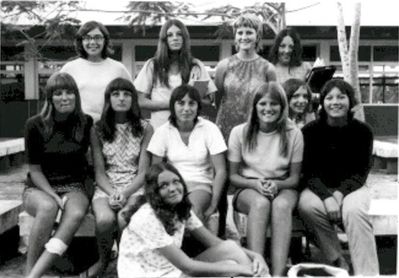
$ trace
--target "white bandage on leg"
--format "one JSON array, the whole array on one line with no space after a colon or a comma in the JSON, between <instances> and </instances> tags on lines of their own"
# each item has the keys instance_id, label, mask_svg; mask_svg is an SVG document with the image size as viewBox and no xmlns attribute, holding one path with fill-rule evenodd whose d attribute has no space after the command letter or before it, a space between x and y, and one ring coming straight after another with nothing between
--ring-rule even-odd
<instances>
[{"instance_id":1,"label":"white bandage on leg","mask_svg":"<svg viewBox=\"0 0 399 278\"><path fill-rule=\"evenodd\" d=\"M61 240L53 237L45 244L45 247L48 252L53 254L57 254L60 256L62 256L66 250L68 246Z\"/></svg>"}]
</instances>

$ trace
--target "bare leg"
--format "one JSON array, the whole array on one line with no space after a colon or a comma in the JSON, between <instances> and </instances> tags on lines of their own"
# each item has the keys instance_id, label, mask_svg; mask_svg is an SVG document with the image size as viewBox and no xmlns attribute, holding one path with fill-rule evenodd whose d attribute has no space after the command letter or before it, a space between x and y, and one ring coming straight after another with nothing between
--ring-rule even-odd
<instances>
[{"instance_id":1,"label":"bare leg","mask_svg":"<svg viewBox=\"0 0 399 278\"><path fill-rule=\"evenodd\" d=\"M248 249L249 249L262 255L263 257L264 252L266 236L266 232L268 221L269 221L271 205L269 200L254 190L250 189L245 189L239 194L236 205L238 210L248 215L247 228L247 235Z\"/></svg>"},{"instance_id":2,"label":"bare leg","mask_svg":"<svg viewBox=\"0 0 399 278\"><path fill-rule=\"evenodd\" d=\"M209 262L226 261L232 261L238 264L246 265L251 264L251 260L239 246L233 241L229 240L225 240L219 244L211 247L206 250L200 254L196 258L197 260Z\"/></svg>"},{"instance_id":3,"label":"bare leg","mask_svg":"<svg viewBox=\"0 0 399 278\"><path fill-rule=\"evenodd\" d=\"M78 229L83 219L86 214L89 202L86 196L81 192L71 192L66 194L68 198L60 224L54 236L56 238L69 245L74 235ZM46 249L36 263L32 269L28 277L30 278L37 277L41 277L44 273L51 265L55 259L59 255L48 252Z\"/></svg>"},{"instance_id":4,"label":"bare leg","mask_svg":"<svg viewBox=\"0 0 399 278\"><path fill-rule=\"evenodd\" d=\"M288 254L290 243L292 228L292 212L296 205L298 198L298 194L296 190L285 189L281 190L272 203L272 233L271 248L272 270L272 276L283 276L287 261Z\"/></svg>"},{"instance_id":5,"label":"bare leg","mask_svg":"<svg viewBox=\"0 0 399 278\"><path fill-rule=\"evenodd\" d=\"M29 236L29 243L27 257L26 273L29 273L42 253L44 248L45 243L49 240L53 227L58 209L57 203L55 201L52 197L43 191L38 189L32 188L25 193L27 195L24 201L24 207L29 214L35 217Z\"/></svg>"},{"instance_id":6,"label":"bare leg","mask_svg":"<svg viewBox=\"0 0 399 278\"><path fill-rule=\"evenodd\" d=\"M206 224L204 220L205 220L203 214L208 207L209 207L211 200L212 197L210 193L202 190L198 190L191 192L188 196L193 206L193 209L195 213L200 219L204 224Z\"/></svg>"},{"instance_id":7,"label":"bare leg","mask_svg":"<svg viewBox=\"0 0 399 278\"><path fill-rule=\"evenodd\" d=\"M98 261L88 269L89 276L101 275L106 269L110 260L111 251L114 240L114 233L116 230L116 216L115 212L111 209L108 202L108 198L99 198L92 201L92 208L95 216L96 224L96 234L99 257Z\"/></svg>"}]
</instances>

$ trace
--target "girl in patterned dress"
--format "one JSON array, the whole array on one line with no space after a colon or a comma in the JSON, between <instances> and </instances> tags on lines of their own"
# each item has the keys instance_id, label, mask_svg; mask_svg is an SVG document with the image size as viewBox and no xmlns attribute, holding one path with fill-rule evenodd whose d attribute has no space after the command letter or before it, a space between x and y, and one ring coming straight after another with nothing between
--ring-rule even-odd
<instances>
[{"instance_id":1,"label":"girl in patterned dress","mask_svg":"<svg viewBox=\"0 0 399 278\"><path fill-rule=\"evenodd\" d=\"M175 167L170 164L162 162L152 165L146 176L145 194L144 203L131 218L128 226L123 232L121 239L117 268L119 278L148 277L181 277L185 275L192 276L268 276L268 270L265 262L261 255L239 247L235 242L228 240L224 241L215 236L203 226L201 222L191 209L191 204L187 196L187 187L182 177ZM194 258L190 258L180 249L185 229L207 247L208 249Z\"/></svg>"},{"instance_id":2,"label":"girl in patterned dress","mask_svg":"<svg viewBox=\"0 0 399 278\"><path fill-rule=\"evenodd\" d=\"M134 86L128 79L116 78L107 87L105 93L105 102L100 121L96 123L95 129L92 133L93 141L93 155L96 181L97 185L92 202L92 207L96 221L96 233L99 252L99 261L86 271L89 277L101 275L108 265L110 254L117 225L124 218L120 216L126 208L134 202L137 195L142 194L142 185L144 181L144 176L149 166L150 158L147 154L146 149L153 132L151 125L142 119L137 99L137 94Z\"/></svg>"}]
</instances>

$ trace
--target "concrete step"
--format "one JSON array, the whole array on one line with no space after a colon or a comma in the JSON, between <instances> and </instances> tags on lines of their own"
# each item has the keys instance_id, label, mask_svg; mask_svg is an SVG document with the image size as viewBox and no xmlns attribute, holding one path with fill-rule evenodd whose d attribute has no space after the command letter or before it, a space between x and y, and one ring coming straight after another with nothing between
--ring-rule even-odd
<instances>
[{"instance_id":1,"label":"concrete step","mask_svg":"<svg viewBox=\"0 0 399 278\"><path fill-rule=\"evenodd\" d=\"M19 218L18 222L20 230L19 229L20 235L20 241L19 250L21 253L25 253L29 244L29 235L34 221L34 217L30 215L25 211L24 211L19 214ZM86 216L77 232L75 233L75 237L95 237L95 220L93 214L89 213Z\"/></svg>"},{"instance_id":2,"label":"concrete step","mask_svg":"<svg viewBox=\"0 0 399 278\"><path fill-rule=\"evenodd\" d=\"M17 200L0 200L0 234L1 234L14 227L18 225L18 216L19 214L22 210L22 202Z\"/></svg>"}]
</instances>

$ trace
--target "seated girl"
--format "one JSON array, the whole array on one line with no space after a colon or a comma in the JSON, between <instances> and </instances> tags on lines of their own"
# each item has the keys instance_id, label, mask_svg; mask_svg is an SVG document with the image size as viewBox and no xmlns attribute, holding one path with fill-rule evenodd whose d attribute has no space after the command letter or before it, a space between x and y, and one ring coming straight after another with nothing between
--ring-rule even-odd
<instances>
[{"instance_id":1,"label":"seated girl","mask_svg":"<svg viewBox=\"0 0 399 278\"><path fill-rule=\"evenodd\" d=\"M200 276L268 276L268 269L262 257L254 252L241 248L231 240L224 241L215 236L205 228L191 209L191 204L187 196L187 186L177 169L170 164L162 162L152 165L146 176L145 193L146 201L131 218L128 227L123 231L120 246L120 251L117 264L118 277L123 278L146 277L165 277ZM194 258L190 258L180 249L185 229L190 231L192 235L205 245L208 249Z\"/></svg>"},{"instance_id":2,"label":"seated girl","mask_svg":"<svg viewBox=\"0 0 399 278\"><path fill-rule=\"evenodd\" d=\"M41 277L52 264L57 257L63 255L86 214L89 204L88 194L86 190L85 182L88 175L88 164L86 155L90 142L90 132L93 122L92 118L82 112L78 88L73 78L68 73L55 73L48 79L45 89L45 102L41 113L27 120L25 131L25 141L27 158L29 169L26 188L23 193L23 202L25 210L31 215L35 217L30 234L27 258L27 277ZM63 213L54 235L51 235L58 213Z\"/></svg>"},{"instance_id":3,"label":"seated girl","mask_svg":"<svg viewBox=\"0 0 399 278\"><path fill-rule=\"evenodd\" d=\"M349 266L343 254L337 233L336 226L343 226L347 236L350 255L355 276L379 276L379 262L372 222L368 215L371 193L366 181L372 165L373 135L371 128L366 124L354 118L352 109L357 103L354 88L344 80L332 79L325 84L320 94L321 106L319 119L308 124L302 129L305 143L303 162L303 183L305 187L299 198L298 209L306 227L309 231L319 247L322 255L327 263L349 270Z\"/></svg>"},{"instance_id":4,"label":"seated girl","mask_svg":"<svg viewBox=\"0 0 399 278\"><path fill-rule=\"evenodd\" d=\"M301 131L288 119L288 106L284 91L279 83L273 81L267 84L261 85L256 91L253 101L252 110L248 122L234 127L229 138L229 151L228 155L231 184L237 188L233 201L234 208L240 212L248 215L247 232L247 240L249 249L263 255L268 224L271 218L271 248L272 276L280 276L284 275L290 242L292 226L292 213L299 195L295 189L299 180L303 150L303 139Z\"/></svg>"},{"instance_id":5,"label":"seated girl","mask_svg":"<svg viewBox=\"0 0 399 278\"><path fill-rule=\"evenodd\" d=\"M138 104L136 91L131 81L121 78L117 78L109 83L105 91L105 102L100 121L95 124L96 129L92 133L94 165L97 186L92 201L92 208L95 216L97 241L99 250L99 261L86 271L89 277L100 275L104 272L108 264L115 233L117 229L117 219L123 220L123 217L117 217L117 213L122 214L125 208L134 203L137 195L143 193L142 187L144 180L144 176L150 164L150 158L146 151L147 146L153 132L151 125L142 119Z\"/></svg>"},{"instance_id":6,"label":"seated girl","mask_svg":"<svg viewBox=\"0 0 399 278\"><path fill-rule=\"evenodd\" d=\"M308 85L303 81L299 79L292 78L283 83L283 87L285 91L287 97L289 108L289 118L300 128L311 121L315 120L315 116L313 112L309 112L312 108L312 94L310 89Z\"/></svg>"},{"instance_id":7,"label":"seated girl","mask_svg":"<svg viewBox=\"0 0 399 278\"><path fill-rule=\"evenodd\" d=\"M153 154L153 163L157 163L165 159L176 167L187 182L189 198L196 214L202 221L206 221L217 209L217 207L226 177L226 169L224 152L227 150L222 134L216 125L209 121L198 116L201 110L201 100L200 95L194 87L187 85L183 85L176 88L173 92L170 101L170 107L171 115L168 122L159 127L155 132L150 142L147 150Z\"/></svg>"}]
</instances>

